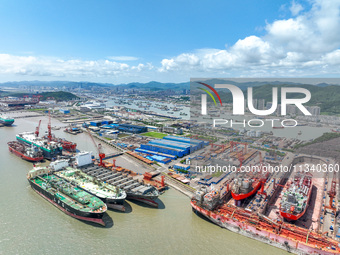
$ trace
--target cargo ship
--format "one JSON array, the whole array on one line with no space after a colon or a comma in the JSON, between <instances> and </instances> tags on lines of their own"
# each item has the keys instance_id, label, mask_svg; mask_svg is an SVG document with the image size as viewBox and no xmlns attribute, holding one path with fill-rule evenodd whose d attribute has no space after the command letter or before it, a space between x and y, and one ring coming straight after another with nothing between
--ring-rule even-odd
<instances>
[{"instance_id":1,"label":"cargo ship","mask_svg":"<svg viewBox=\"0 0 340 255\"><path fill-rule=\"evenodd\" d=\"M244 175L234 179L231 190L231 194L234 200L239 201L247 198L252 196L259 190L266 178L264 179L259 176L253 175L249 172L248 175Z\"/></svg>"},{"instance_id":2,"label":"cargo ship","mask_svg":"<svg viewBox=\"0 0 340 255\"><path fill-rule=\"evenodd\" d=\"M299 172L294 175L293 180L287 182L283 189L281 193L280 210L280 215L286 219L290 221L295 221L302 217L305 213L307 209L311 195L312 189L312 173L307 173Z\"/></svg>"},{"instance_id":3,"label":"cargo ship","mask_svg":"<svg viewBox=\"0 0 340 255\"><path fill-rule=\"evenodd\" d=\"M21 143L28 145L32 145L37 147L41 149L43 153L43 157L49 160L53 159L51 158L56 158L57 156L62 154L63 146L59 143L54 141L50 141L47 139L39 137L36 136L34 132L24 132L16 135L16 139Z\"/></svg>"},{"instance_id":4,"label":"cargo ship","mask_svg":"<svg viewBox=\"0 0 340 255\"><path fill-rule=\"evenodd\" d=\"M19 141L10 141L12 142L8 142L9 151L16 155L16 156L20 157L25 160L32 162L35 162L42 161L44 157L42 152L39 148L32 145L30 146L28 146L18 142Z\"/></svg>"},{"instance_id":5,"label":"cargo ship","mask_svg":"<svg viewBox=\"0 0 340 255\"><path fill-rule=\"evenodd\" d=\"M87 152L77 153L76 157L77 165L80 170L90 176L95 177L99 181L105 182L124 190L127 195L127 199L139 201L157 208L159 204L155 201L160 194L158 190L152 185L145 185L135 179L127 174L121 172L96 165L92 163L92 157L91 153Z\"/></svg>"},{"instance_id":6,"label":"cargo ship","mask_svg":"<svg viewBox=\"0 0 340 255\"><path fill-rule=\"evenodd\" d=\"M295 254L312 254L331 255L340 254L340 250L339 243L329 237L311 230L302 228L295 225L272 219L257 212L253 212L249 209L245 209L229 204L225 204L221 201L219 192L208 192L209 195L199 190L193 197L191 201L191 205L194 212L200 214L216 224L231 231L268 244Z\"/></svg>"},{"instance_id":7,"label":"cargo ship","mask_svg":"<svg viewBox=\"0 0 340 255\"><path fill-rule=\"evenodd\" d=\"M123 205L125 200L127 196L125 191L109 184L110 183L105 183L97 180L97 179L86 174L77 169L70 167L67 160L58 160L58 163L65 164L62 170L54 172L55 175L71 183L80 187L89 193L99 198L110 208L122 211L125 211L125 207Z\"/></svg>"},{"instance_id":8,"label":"cargo ship","mask_svg":"<svg viewBox=\"0 0 340 255\"><path fill-rule=\"evenodd\" d=\"M0 124L4 125L5 126L10 126L14 123L14 119L6 116L1 115L3 116L0 116Z\"/></svg>"},{"instance_id":9,"label":"cargo ship","mask_svg":"<svg viewBox=\"0 0 340 255\"><path fill-rule=\"evenodd\" d=\"M107 209L106 205L103 201L80 188L68 182L57 176L52 174L53 168L49 167L35 167L27 174L27 178L33 190L66 214L80 220L99 224L105 226L105 224L102 218Z\"/></svg>"},{"instance_id":10,"label":"cargo ship","mask_svg":"<svg viewBox=\"0 0 340 255\"><path fill-rule=\"evenodd\" d=\"M52 136L51 141L53 141L57 143L60 143L63 149L68 151L71 152L76 152L76 150L77 144L62 138L57 138L54 136ZM43 137L46 139L48 139L48 137Z\"/></svg>"}]
</instances>

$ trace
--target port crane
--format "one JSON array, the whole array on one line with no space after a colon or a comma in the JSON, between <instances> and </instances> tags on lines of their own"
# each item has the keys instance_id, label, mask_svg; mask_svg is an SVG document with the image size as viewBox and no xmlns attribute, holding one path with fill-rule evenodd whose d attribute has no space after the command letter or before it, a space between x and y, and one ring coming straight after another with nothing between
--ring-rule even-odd
<instances>
[{"instance_id":1,"label":"port crane","mask_svg":"<svg viewBox=\"0 0 340 255\"><path fill-rule=\"evenodd\" d=\"M105 157L105 153L103 153L103 151L101 143L100 142L97 146L97 143L96 143L94 138L91 132L87 126L86 128L87 132L89 135L98 152L99 156L99 158L100 162L99 162L98 166L102 166L105 167L105 162L104 164L103 160Z\"/></svg>"},{"instance_id":2,"label":"port crane","mask_svg":"<svg viewBox=\"0 0 340 255\"><path fill-rule=\"evenodd\" d=\"M334 171L333 176L333 177L330 190L327 193L329 197L329 205L324 207L327 209L330 209L334 211L336 214L336 208L337 207L333 206L333 201L336 195L336 174Z\"/></svg>"},{"instance_id":3,"label":"port crane","mask_svg":"<svg viewBox=\"0 0 340 255\"><path fill-rule=\"evenodd\" d=\"M48 136L48 141L51 141L52 139L51 123L51 116L50 111L49 109L49 114L48 129L48 134L47 138Z\"/></svg>"},{"instance_id":4,"label":"port crane","mask_svg":"<svg viewBox=\"0 0 340 255\"><path fill-rule=\"evenodd\" d=\"M265 174L264 174L262 170L263 168L263 160L261 151L259 151L259 160L260 158L259 166L260 174L262 174L261 181L261 188L259 192L257 193L263 195L267 198L267 194L265 190L264 192L264 186L266 182L269 175L269 173Z\"/></svg>"},{"instance_id":5,"label":"port crane","mask_svg":"<svg viewBox=\"0 0 340 255\"><path fill-rule=\"evenodd\" d=\"M41 122L41 120L39 120L39 123L37 127L36 126L35 136L38 137L39 135L40 128Z\"/></svg>"}]
</instances>

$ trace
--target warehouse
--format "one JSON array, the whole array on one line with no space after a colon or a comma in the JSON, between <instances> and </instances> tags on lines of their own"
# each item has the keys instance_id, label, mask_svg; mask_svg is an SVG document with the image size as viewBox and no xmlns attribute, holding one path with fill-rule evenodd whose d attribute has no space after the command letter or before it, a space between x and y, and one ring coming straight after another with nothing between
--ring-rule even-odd
<instances>
[{"instance_id":1,"label":"warehouse","mask_svg":"<svg viewBox=\"0 0 340 255\"><path fill-rule=\"evenodd\" d=\"M195 150L200 149L209 144L209 142L207 142L199 140L186 137L174 136L167 136L162 139L174 141L176 141L178 142L190 144L194 146Z\"/></svg>"},{"instance_id":2,"label":"warehouse","mask_svg":"<svg viewBox=\"0 0 340 255\"><path fill-rule=\"evenodd\" d=\"M185 155L189 154L190 153L190 149L191 145L189 144L172 141L168 140L160 139L157 139L150 141L148 144L156 145L165 146L172 148L183 150Z\"/></svg>"},{"instance_id":3,"label":"warehouse","mask_svg":"<svg viewBox=\"0 0 340 255\"><path fill-rule=\"evenodd\" d=\"M184 157L182 156L186 155L184 151L185 150L173 148L171 147L158 145L152 144L143 144L139 147L142 149L154 151L166 154L174 155L178 157Z\"/></svg>"},{"instance_id":4,"label":"warehouse","mask_svg":"<svg viewBox=\"0 0 340 255\"><path fill-rule=\"evenodd\" d=\"M155 155L163 156L169 158L171 158L173 160L177 159L177 156L168 154L166 154L154 151L142 149L141 148L137 148L136 150L135 148L135 152L138 152L146 154Z\"/></svg>"},{"instance_id":5,"label":"warehouse","mask_svg":"<svg viewBox=\"0 0 340 255\"><path fill-rule=\"evenodd\" d=\"M128 124L121 124L118 126L118 130L122 132L131 133L135 134L147 132L147 127L143 126L134 125Z\"/></svg>"}]
</instances>

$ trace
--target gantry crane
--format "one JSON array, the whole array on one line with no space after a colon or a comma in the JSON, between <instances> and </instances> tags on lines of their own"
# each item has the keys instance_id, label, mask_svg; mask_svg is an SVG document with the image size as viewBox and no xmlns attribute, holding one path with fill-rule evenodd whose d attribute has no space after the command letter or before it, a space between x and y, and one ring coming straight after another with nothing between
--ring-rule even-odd
<instances>
[{"instance_id":1,"label":"gantry crane","mask_svg":"<svg viewBox=\"0 0 340 255\"><path fill-rule=\"evenodd\" d=\"M329 205L324 207L327 209L330 209L334 211L335 212L336 212L336 208L337 207L333 206L333 201L336 195L336 174L334 171L333 176L333 177L330 190L327 193L329 197Z\"/></svg>"}]
</instances>

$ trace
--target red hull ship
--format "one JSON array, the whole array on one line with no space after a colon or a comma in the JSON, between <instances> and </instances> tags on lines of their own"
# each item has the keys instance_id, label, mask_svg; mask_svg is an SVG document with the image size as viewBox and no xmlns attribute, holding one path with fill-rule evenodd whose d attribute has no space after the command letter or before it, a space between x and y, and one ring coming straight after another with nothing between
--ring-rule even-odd
<instances>
[{"instance_id":1,"label":"red hull ship","mask_svg":"<svg viewBox=\"0 0 340 255\"><path fill-rule=\"evenodd\" d=\"M261 181L258 179L254 180L243 180L240 186L238 183L234 185L234 187L231 192L233 199L239 201L237 200L242 200L247 198L255 194L261 186Z\"/></svg>"},{"instance_id":2,"label":"red hull ship","mask_svg":"<svg viewBox=\"0 0 340 255\"><path fill-rule=\"evenodd\" d=\"M195 196L191 201L191 205L194 211L201 214L214 223L233 232L241 234L248 237L287 251L296 254L307 254L330 255L340 254L340 248L338 242L322 234L287 223L275 221L263 215L250 212L244 209L230 205L213 206L204 198Z\"/></svg>"},{"instance_id":3,"label":"red hull ship","mask_svg":"<svg viewBox=\"0 0 340 255\"><path fill-rule=\"evenodd\" d=\"M55 140L61 143L64 150L66 150L70 152L76 152L76 150L77 144L66 140L65 139L55 138L53 139L52 137L52 140Z\"/></svg>"},{"instance_id":4,"label":"red hull ship","mask_svg":"<svg viewBox=\"0 0 340 255\"><path fill-rule=\"evenodd\" d=\"M305 213L307 209L311 195L312 189L312 175L309 173L296 173L292 181L288 181L283 190L281 194L282 196L280 203L280 215L286 219L290 221L295 221L302 217Z\"/></svg>"},{"instance_id":5,"label":"red hull ship","mask_svg":"<svg viewBox=\"0 0 340 255\"><path fill-rule=\"evenodd\" d=\"M16 141L10 141L12 142L8 142L9 150L11 152L17 156L20 157L25 160L32 162L36 162L41 161L44 159L43 154L37 147L30 147Z\"/></svg>"},{"instance_id":6,"label":"red hull ship","mask_svg":"<svg viewBox=\"0 0 340 255\"><path fill-rule=\"evenodd\" d=\"M231 194L234 200L236 201L240 201L249 197L250 197L255 194L261 187L261 189L260 193L264 194L265 193L263 189L265 183L269 174L265 175L257 173L247 173L246 175L244 174L234 179L231 190ZM262 164L260 167L262 168Z\"/></svg>"}]
</instances>

